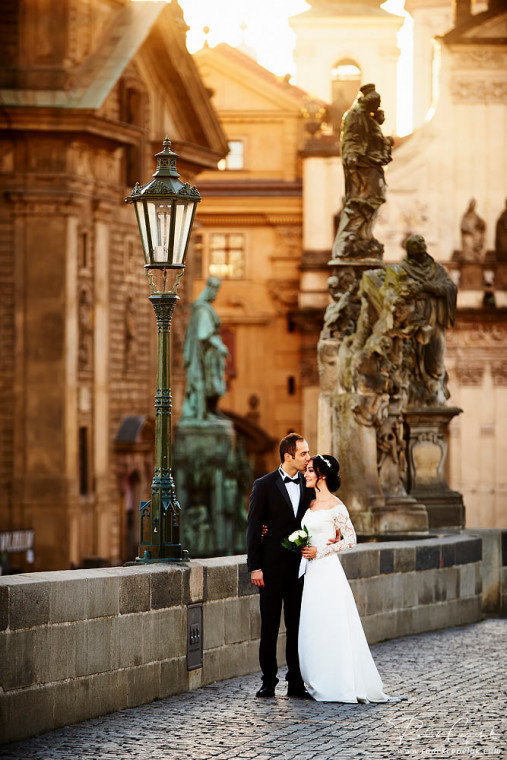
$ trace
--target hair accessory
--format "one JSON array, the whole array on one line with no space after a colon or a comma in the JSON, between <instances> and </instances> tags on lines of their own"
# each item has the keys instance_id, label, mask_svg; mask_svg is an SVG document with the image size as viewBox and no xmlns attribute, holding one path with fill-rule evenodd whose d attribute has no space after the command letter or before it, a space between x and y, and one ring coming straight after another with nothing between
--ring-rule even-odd
<instances>
[{"instance_id":1,"label":"hair accessory","mask_svg":"<svg viewBox=\"0 0 507 760\"><path fill-rule=\"evenodd\" d=\"M321 456L320 458L325 462L327 466L331 468L331 464L325 457Z\"/></svg>"}]
</instances>

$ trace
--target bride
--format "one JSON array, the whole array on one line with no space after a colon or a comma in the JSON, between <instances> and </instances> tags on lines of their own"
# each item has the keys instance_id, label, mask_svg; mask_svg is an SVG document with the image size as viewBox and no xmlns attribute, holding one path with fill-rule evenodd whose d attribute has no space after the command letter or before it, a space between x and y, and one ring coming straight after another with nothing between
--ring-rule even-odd
<instances>
[{"instance_id":1,"label":"bride","mask_svg":"<svg viewBox=\"0 0 507 760\"><path fill-rule=\"evenodd\" d=\"M387 696L370 651L350 587L337 553L356 545L356 535L345 505L331 493L340 487L339 465L335 457L317 455L309 463L305 472L306 487L315 489L316 497L311 503L302 520L302 525L308 529L312 545L303 549L302 570L306 564L299 630L299 655L301 674L311 696L316 700L349 703L398 701L402 699ZM339 532L342 540L336 540Z\"/></svg>"}]
</instances>

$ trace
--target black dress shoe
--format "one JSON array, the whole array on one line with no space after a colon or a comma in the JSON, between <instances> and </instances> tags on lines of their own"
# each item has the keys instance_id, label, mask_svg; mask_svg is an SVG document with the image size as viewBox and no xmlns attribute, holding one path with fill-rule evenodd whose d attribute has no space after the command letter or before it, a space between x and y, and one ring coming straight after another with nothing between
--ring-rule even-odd
<instances>
[{"instance_id":1,"label":"black dress shoe","mask_svg":"<svg viewBox=\"0 0 507 760\"><path fill-rule=\"evenodd\" d=\"M287 697L294 697L304 699L313 699L309 693L303 685L299 686L288 686L287 693Z\"/></svg>"},{"instance_id":2,"label":"black dress shoe","mask_svg":"<svg viewBox=\"0 0 507 760\"><path fill-rule=\"evenodd\" d=\"M274 687L262 686L256 694L256 697L263 698L270 698L275 696L275 689Z\"/></svg>"}]
</instances>

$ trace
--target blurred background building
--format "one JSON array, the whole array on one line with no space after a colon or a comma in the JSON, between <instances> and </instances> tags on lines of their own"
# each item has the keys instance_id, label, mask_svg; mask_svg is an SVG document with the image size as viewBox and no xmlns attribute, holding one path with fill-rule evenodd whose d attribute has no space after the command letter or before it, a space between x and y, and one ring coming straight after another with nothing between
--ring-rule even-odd
<instances>
[{"instance_id":1,"label":"blurred background building","mask_svg":"<svg viewBox=\"0 0 507 760\"><path fill-rule=\"evenodd\" d=\"M21 564L32 569L58 569L75 565L122 561L134 555L138 539L138 504L152 476L156 331L134 214L122 203L136 181L146 181L154 171L154 156L168 132L180 157L179 169L190 182L205 168L213 168L227 152L226 138L185 43L186 25L178 3L132 3L128 0L10 0L2 5L0 84L1 95L0 126L0 264L1 268L0 337L0 530L34 529L34 562ZM181 407L184 378L178 348L172 381L176 408ZM182 309L175 319L174 344L181 346L186 319Z\"/></svg>"}]
</instances>

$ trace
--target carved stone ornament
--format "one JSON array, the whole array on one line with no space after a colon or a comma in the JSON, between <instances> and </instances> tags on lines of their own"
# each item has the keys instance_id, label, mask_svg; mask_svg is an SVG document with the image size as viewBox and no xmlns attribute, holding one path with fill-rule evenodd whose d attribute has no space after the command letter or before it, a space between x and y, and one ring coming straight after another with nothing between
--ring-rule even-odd
<instances>
[{"instance_id":1,"label":"carved stone ornament","mask_svg":"<svg viewBox=\"0 0 507 760\"><path fill-rule=\"evenodd\" d=\"M507 360L499 360L497 361L493 361L491 365L491 370L494 384L497 386L502 385L502 386L507 385Z\"/></svg>"},{"instance_id":2,"label":"carved stone ornament","mask_svg":"<svg viewBox=\"0 0 507 760\"><path fill-rule=\"evenodd\" d=\"M481 384L484 372L484 364L475 363L473 364L468 361L466 362L459 362L456 364L455 371L456 376L461 385L477 386Z\"/></svg>"},{"instance_id":3,"label":"carved stone ornament","mask_svg":"<svg viewBox=\"0 0 507 760\"><path fill-rule=\"evenodd\" d=\"M79 316L79 340L78 359L79 369L82 370L90 369L92 365L93 343L93 299L89 288L85 284L80 288L79 299L79 308L78 312Z\"/></svg>"},{"instance_id":4,"label":"carved stone ornament","mask_svg":"<svg viewBox=\"0 0 507 760\"><path fill-rule=\"evenodd\" d=\"M451 83L451 95L454 103L486 103L507 104L507 82L504 78L495 80L486 80L454 79Z\"/></svg>"},{"instance_id":5,"label":"carved stone ornament","mask_svg":"<svg viewBox=\"0 0 507 760\"><path fill-rule=\"evenodd\" d=\"M454 69L462 69L469 68L474 71L478 69L494 69L504 71L507 67L507 54L502 51L495 49L491 49L474 48L461 53L454 57Z\"/></svg>"},{"instance_id":6,"label":"carved stone ornament","mask_svg":"<svg viewBox=\"0 0 507 760\"><path fill-rule=\"evenodd\" d=\"M285 255L296 256L299 258L301 254L302 234L302 229L300 226L290 225L285 225L276 227L276 233L282 250Z\"/></svg>"},{"instance_id":7,"label":"carved stone ornament","mask_svg":"<svg viewBox=\"0 0 507 760\"><path fill-rule=\"evenodd\" d=\"M501 343L507 343L507 332L501 325L477 325L474 329L469 331L465 336L464 345L477 346L483 347L485 343L491 345L498 345Z\"/></svg>"},{"instance_id":8,"label":"carved stone ornament","mask_svg":"<svg viewBox=\"0 0 507 760\"><path fill-rule=\"evenodd\" d=\"M335 390L337 386L338 374L338 365L339 343L335 340L328 340L320 339L318 345L318 363L321 392L325 394L332 394Z\"/></svg>"},{"instance_id":9,"label":"carved stone ornament","mask_svg":"<svg viewBox=\"0 0 507 760\"><path fill-rule=\"evenodd\" d=\"M268 282L268 291L270 296L281 311L286 311L296 307L298 302L299 282L297 279L283 280L273 279Z\"/></svg>"},{"instance_id":10,"label":"carved stone ornament","mask_svg":"<svg viewBox=\"0 0 507 760\"><path fill-rule=\"evenodd\" d=\"M374 426L378 426L386 419L388 414L389 400L388 394L356 394L351 405L352 410L358 423L367 427Z\"/></svg>"},{"instance_id":11,"label":"carved stone ornament","mask_svg":"<svg viewBox=\"0 0 507 760\"><path fill-rule=\"evenodd\" d=\"M353 333L356 327L361 305L361 300L359 294L359 273L355 273L352 267L343 267L335 266L333 274L328 279L328 289L334 301L327 307L324 318L324 324L320 339L336 338L341 339L345 336Z\"/></svg>"}]
</instances>

